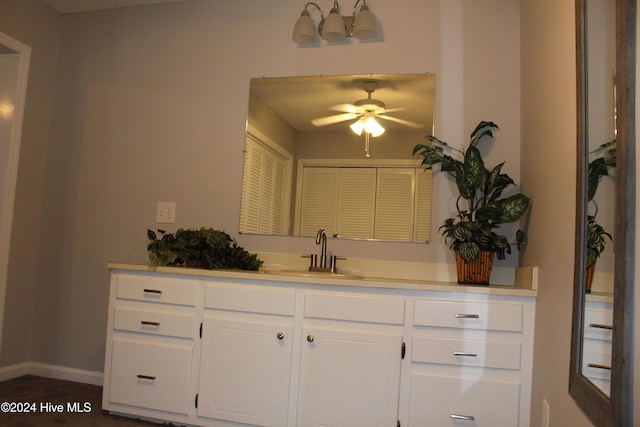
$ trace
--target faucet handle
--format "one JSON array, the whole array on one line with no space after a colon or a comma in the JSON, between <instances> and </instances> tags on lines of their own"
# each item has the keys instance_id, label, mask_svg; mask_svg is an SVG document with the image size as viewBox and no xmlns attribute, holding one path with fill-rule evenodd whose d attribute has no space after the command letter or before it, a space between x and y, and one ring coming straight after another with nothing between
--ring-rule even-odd
<instances>
[{"instance_id":1,"label":"faucet handle","mask_svg":"<svg viewBox=\"0 0 640 427\"><path fill-rule=\"evenodd\" d=\"M345 257L334 255L332 255L330 258L330 266L331 272L335 273L337 269L336 263L337 265L337 260L344 260L348 259Z\"/></svg>"},{"instance_id":2,"label":"faucet handle","mask_svg":"<svg viewBox=\"0 0 640 427\"><path fill-rule=\"evenodd\" d=\"M304 258L310 258L310 265L309 269L316 268L317 266L317 254L304 254L300 256Z\"/></svg>"}]
</instances>

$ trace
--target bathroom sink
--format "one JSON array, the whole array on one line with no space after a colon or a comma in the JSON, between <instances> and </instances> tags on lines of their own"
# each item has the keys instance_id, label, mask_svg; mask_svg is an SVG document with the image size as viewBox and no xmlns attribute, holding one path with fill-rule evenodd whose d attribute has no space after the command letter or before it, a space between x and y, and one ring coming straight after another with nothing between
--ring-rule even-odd
<instances>
[{"instance_id":1,"label":"bathroom sink","mask_svg":"<svg viewBox=\"0 0 640 427\"><path fill-rule=\"evenodd\" d=\"M328 272L320 271L298 270L264 270L265 274L284 275L291 276L308 277L331 278L354 279L363 279L362 275L347 273Z\"/></svg>"}]
</instances>

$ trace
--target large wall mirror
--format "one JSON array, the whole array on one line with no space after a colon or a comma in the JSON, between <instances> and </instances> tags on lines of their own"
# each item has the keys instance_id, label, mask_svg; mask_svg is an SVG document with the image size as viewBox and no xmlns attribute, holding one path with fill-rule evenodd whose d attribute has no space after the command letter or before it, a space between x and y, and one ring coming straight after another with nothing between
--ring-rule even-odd
<instances>
[{"instance_id":1,"label":"large wall mirror","mask_svg":"<svg viewBox=\"0 0 640 427\"><path fill-rule=\"evenodd\" d=\"M634 217L635 195L635 86L636 0L576 0L578 125L578 146L575 274L570 383L570 393L595 426L631 426L631 422L633 289L634 284L633 267L635 228Z\"/></svg>"},{"instance_id":2,"label":"large wall mirror","mask_svg":"<svg viewBox=\"0 0 640 427\"><path fill-rule=\"evenodd\" d=\"M431 173L423 170L418 159L412 158L412 150L416 144L425 142L425 136L433 134L435 78L432 74L378 75L365 75L263 78L251 78L243 177L240 233L295 236L315 236L319 228L325 229L329 236L351 239L416 242L430 241Z\"/></svg>"}]
</instances>

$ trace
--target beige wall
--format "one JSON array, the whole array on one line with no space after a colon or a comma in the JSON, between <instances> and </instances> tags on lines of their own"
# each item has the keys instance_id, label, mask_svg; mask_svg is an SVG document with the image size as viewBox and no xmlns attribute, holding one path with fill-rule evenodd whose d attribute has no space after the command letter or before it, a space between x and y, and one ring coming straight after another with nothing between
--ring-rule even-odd
<instances>
[{"instance_id":1,"label":"beige wall","mask_svg":"<svg viewBox=\"0 0 640 427\"><path fill-rule=\"evenodd\" d=\"M532 426L539 426L542 398L550 401L552 426L589 425L568 394L574 207L575 104L574 5L573 0L411 0L370 3L381 24L382 42L350 42L334 46L297 47L289 37L304 2L291 0L216 2L205 0L59 17L35 0L0 0L0 30L34 47L17 197L5 325L5 340L0 366L29 360L94 371L102 371L105 334L109 261L146 262L146 228L154 228L155 202L176 201L176 227L210 226L238 234L242 158L249 77L290 75L433 72L437 75L435 132L442 139L463 144L479 120L493 120L502 127L488 157L491 164L507 160L505 169L534 201L529 227L531 238L523 263L540 265L540 293L537 314ZM347 256L453 263L451 254L436 238L431 245L335 241L334 251ZM240 243L252 251L306 253L313 243L305 238L239 236ZM452 207L450 184L439 175L435 180L434 228ZM55 97L51 96L58 40L60 44Z\"/></svg>"},{"instance_id":2,"label":"beige wall","mask_svg":"<svg viewBox=\"0 0 640 427\"><path fill-rule=\"evenodd\" d=\"M49 133L51 118L56 63L62 27L62 18L38 1L14 1L0 0L0 31L30 46L32 50L23 124L22 139L16 191L5 311L2 352L0 356L0 365L8 365L31 360L31 334L33 329L35 302L50 289L57 287L57 281L49 280L45 272L44 280L38 267L41 248L39 244L42 221L42 213ZM46 324L48 330L58 323L58 319L52 318Z\"/></svg>"},{"instance_id":3,"label":"beige wall","mask_svg":"<svg viewBox=\"0 0 640 427\"><path fill-rule=\"evenodd\" d=\"M575 215L576 98L575 55L575 4L573 0L527 0L522 2L522 155L523 161L521 170L524 191L532 196L533 212L529 226L529 243L523 258L524 264L539 265L539 287L536 311L532 406L532 426L541 426L543 398L550 404L550 426L556 427L592 425L575 405L568 392L573 284L573 262Z\"/></svg>"}]
</instances>

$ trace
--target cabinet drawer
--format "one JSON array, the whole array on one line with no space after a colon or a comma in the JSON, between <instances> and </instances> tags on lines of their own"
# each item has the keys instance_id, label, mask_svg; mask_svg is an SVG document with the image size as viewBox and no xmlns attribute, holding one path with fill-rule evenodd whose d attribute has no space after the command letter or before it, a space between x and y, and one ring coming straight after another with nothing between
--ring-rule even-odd
<instances>
[{"instance_id":1,"label":"cabinet drawer","mask_svg":"<svg viewBox=\"0 0 640 427\"><path fill-rule=\"evenodd\" d=\"M411 357L413 362L417 362L463 366L470 366L519 370L521 357L521 346L519 342L488 341L480 340L436 338L432 337L413 337Z\"/></svg>"},{"instance_id":2,"label":"cabinet drawer","mask_svg":"<svg viewBox=\"0 0 640 427\"><path fill-rule=\"evenodd\" d=\"M519 416L520 384L516 382L450 377L421 374L413 374L411 378L411 391L409 421L409 425L413 427L441 427L452 426L495 427L517 427Z\"/></svg>"},{"instance_id":3,"label":"cabinet drawer","mask_svg":"<svg viewBox=\"0 0 640 427\"><path fill-rule=\"evenodd\" d=\"M117 299L126 299L159 303L192 306L196 305L197 292L198 282L187 279L171 279L155 277L150 277L130 275L118 275L116 295Z\"/></svg>"},{"instance_id":4,"label":"cabinet drawer","mask_svg":"<svg viewBox=\"0 0 640 427\"><path fill-rule=\"evenodd\" d=\"M415 307L413 323L416 326L425 326L500 331L521 332L523 325L523 308L521 304L511 303L500 303L465 301L450 301L421 299L415 301Z\"/></svg>"},{"instance_id":5,"label":"cabinet drawer","mask_svg":"<svg viewBox=\"0 0 640 427\"><path fill-rule=\"evenodd\" d=\"M109 396L110 402L183 414L187 414L192 400L189 396L189 389L192 359L192 348L183 346L174 346L158 344L140 343L126 340L114 339L112 345L111 374Z\"/></svg>"},{"instance_id":6,"label":"cabinet drawer","mask_svg":"<svg viewBox=\"0 0 640 427\"><path fill-rule=\"evenodd\" d=\"M194 338L196 329L196 324L195 315L191 314L170 313L158 311L143 310L125 307L116 307L114 315L114 329L148 334L187 338Z\"/></svg>"},{"instance_id":7,"label":"cabinet drawer","mask_svg":"<svg viewBox=\"0 0 640 427\"><path fill-rule=\"evenodd\" d=\"M360 296L335 294L315 292L308 292L305 294L304 317L314 318L365 322L403 325L405 316L405 298L374 296Z\"/></svg>"},{"instance_id":8,"label":"cabinet drawer","mask_svg":"<svg viewBox=\"0 0 640 427\"><path fill-rule=\"evenodd\" d=\"M613 315L612 311L607 310L585 309L584 328L585 326L584 334L584 338L589 339L596 339L610 342L612 338L612 333Z\"/></svg>"},{"instance_id":9,"label":"cabinet drawer","mask_svg":"<svg viewBox=\"0 0 640 427\"><path fill-rule=\"evenodd\" d=\"M583 362L582 371L584 375L590 378L597 378L606 380L610 380L611 376L611 372L612 356L611 351L593 349L589 348L584 348L583 353Z\"/></svg>"},{"instance_id":10,"label":"cabinet drawer","mask_svg":"<svg viewBox=\"0 0 640 427\"><path fill-rule=\"evenodd\" d=\"M269 288L244 285L216 284L210 284L206 286L205 295L205 308L239 311L267 314L293 316L295 312L295 290L289 289Z\"/></svg>"}]
</instances>

